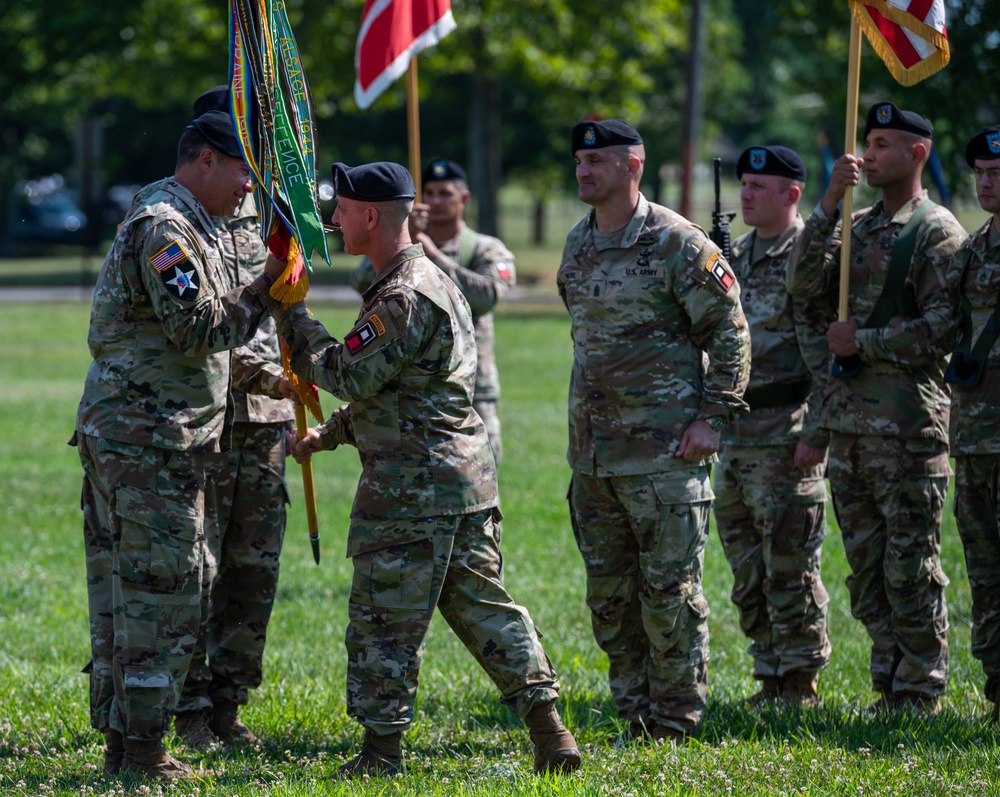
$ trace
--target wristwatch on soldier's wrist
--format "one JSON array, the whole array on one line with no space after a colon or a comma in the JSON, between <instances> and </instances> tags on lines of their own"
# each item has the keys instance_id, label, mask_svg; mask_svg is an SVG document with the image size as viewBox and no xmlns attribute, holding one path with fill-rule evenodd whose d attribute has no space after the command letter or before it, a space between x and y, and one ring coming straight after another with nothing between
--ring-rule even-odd
<instances>
[{"instance_id":1,"label":"wristwatch on soldier's wrist","mask_svg":"<svg viewBox=\"0 0 1000 797\"><path fill-rule=\"evenodd\" d=\"M702 419L716 432L721 432L726 427L728 422L725 416L721 415L717 415Z\"/></svg>"}]
</instances>

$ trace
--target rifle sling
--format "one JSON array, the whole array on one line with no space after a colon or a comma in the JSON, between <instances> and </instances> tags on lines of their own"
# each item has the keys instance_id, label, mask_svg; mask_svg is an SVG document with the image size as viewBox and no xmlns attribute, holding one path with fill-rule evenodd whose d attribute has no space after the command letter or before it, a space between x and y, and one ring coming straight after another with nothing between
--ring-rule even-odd
<instances>
[{"instance_id":1,"label":"rifle sling","mask_svg":"<svg viewBox=\"0 0 1000 797\"><path fill-rule=\"evenodd\" d=\"M910 271L919 225L930 210L936 207L936 203L928 199L917 208L902 229L894 245L885 284L876 304L862 328L884 328L895 315L913 316L917 309L912 289L904 284Z\"/></svg>"},{"instance_id":2,"label":"rifle sling","mask_svg":"<svg viewBox=\"0 0 1000 797\"><path fill-rule=\"evenodd\" d=\"M475 256L478 233L466 225L462 229L459 256L459 265L464 268L469 269Z\"/></svg>"}]
</instances>

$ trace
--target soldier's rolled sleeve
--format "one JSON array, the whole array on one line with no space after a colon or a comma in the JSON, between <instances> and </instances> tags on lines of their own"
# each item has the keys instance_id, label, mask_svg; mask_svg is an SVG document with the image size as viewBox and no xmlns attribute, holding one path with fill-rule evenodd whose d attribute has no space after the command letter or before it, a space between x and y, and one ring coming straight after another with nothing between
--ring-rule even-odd
<instances>
[{"instance_id":1,"label":"soldier's rolled sleeve","mask_svg":"<svg viewBox=\"0 0 1000 797\"><path fill-rule=\"evenodd\" d=\"M789 260L787 274L787 290L794 297L817 297L830 291L832 283L831 277L834 272L841 243L840 230L841 226L837 218L831 218L818 206L807 219Z\"/></svg>"}]
</instances>

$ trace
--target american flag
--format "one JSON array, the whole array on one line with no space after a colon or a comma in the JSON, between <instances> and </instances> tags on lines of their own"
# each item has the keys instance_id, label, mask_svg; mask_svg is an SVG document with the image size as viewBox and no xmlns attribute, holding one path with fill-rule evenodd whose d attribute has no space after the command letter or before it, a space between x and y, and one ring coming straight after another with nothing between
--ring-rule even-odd
<instances>
[{"instance_id":1,"label":"american flag","mask_svg":"<svg viewBox=\"0 0 1000 797\"><path fill-rule=\"evenodd\" d=\"M945 22L944 0L851 0L851 9L872 47L881 58L896 81L905 86L914 85L943 68L951 58Z\"/></svg>"},{"instance_id":2,"label":"american flag","mask_svg":"<svg viewBox=\"0 0 1000 797\"><path fill-rule=\"evenodd\" d=\"M153 256L150 260L151 265L159 272L161 273L171 266L186 259L187 254L181 245L177 242L173 242Z\"/></svg>"}]
</instances>

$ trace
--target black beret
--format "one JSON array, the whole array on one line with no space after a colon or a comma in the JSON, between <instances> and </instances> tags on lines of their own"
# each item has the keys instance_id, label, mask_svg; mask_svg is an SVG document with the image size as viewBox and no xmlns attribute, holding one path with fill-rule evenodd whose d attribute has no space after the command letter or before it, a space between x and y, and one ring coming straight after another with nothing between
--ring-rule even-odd
<instances>
[{"instance_id":1,"label":"black beret","mask_svg":"<svg viewBox=\"0 0 1000 797\"><path fill-rule=\"evenodd\" d=\"M736 166L736 175L740 179L744 172L765 175L772 175L790 178L794 180L805 181L806 177L806 167L800 156L792 149L782 146L751 146L744 150L739 157Z\"/></svg>"},{"instance_id":2,"label":"black beret","mask_svg":"<svg viewBox=\"0 0 1000 797\"><path fill-rule=\"evenodd\" d=\"M339 162L332 165L333 184L336 196L361 201L375 202L415 198L415 187L409 171L401 165L393 162L379 162L352 167Z\"/></svg>"},{"instance_id":3,"label":"black beret","mask_svg":"<svg viewBox=\"0 0 1000 797\"><path fill-rule=\"evenodd\" d=\"M455 162L439 158L431 161L425 168L422 174L422 183L425 184L435 181L454 180L462 181L467 183L467 175L463 168Z\"/></svg>"},{"instance_id":4,"label":"black beret","mask_svg":"<svg viewBox=\"0 0 1000 797\"><path fill-rule=\"evenodd\" d=\"M892 102L883 102L872 105L867 114L866 125L864 132L865 140L873 129L895 129L915 134L927 138L932 138L932 124L926 119L915 112L898 109Z\"/></svg>"},{"instance_id":5,"label":"black beret","mask_svg":"<svg viewBox=\"0 0 1000 797\"><path fill-rule=\"evenodd\" d=\"M1000 126L986 127L970 139L965 148L965 159L969 167L973 168L975 159L990 160L1000 158Z\"/></svg>"},{"instance_id":6,"label":"black beret","mask_svg":"<svg viewBox=\"0 0 1000 797\"><path fill-rule=\"evenodd\" d=\"M193 107L193 117L197 118L201 116L206 112L214 110L229 113L230 109L230 92L228 84L214 87L206 91L195 100Z\"/></svg>"},{"instance_id":7,"label":"black beret","mask_svg":"<svg viewBox=\"0 0 1000 797\"><path fill-rule=\"evenodd\" d=\"M196 118L188 128L196 130L201 133L211 146L228 156L242 159L243 155L231 115L228 111L210 110Z\"/></svg>"},{"instance_id":8,"label":"black beret","mask_svg":"<svg viewBox=\"0 0 1000 797\"><path fill-rule=\"evenodd\" d=\"M610 146L621 145L638 145L643 143L641 137L634 127L619 118L600 121L591 121L587 120L579 122L572 128L572 150L574 154L581 149L598 149Z\"/></svg>"}]
</instances>

